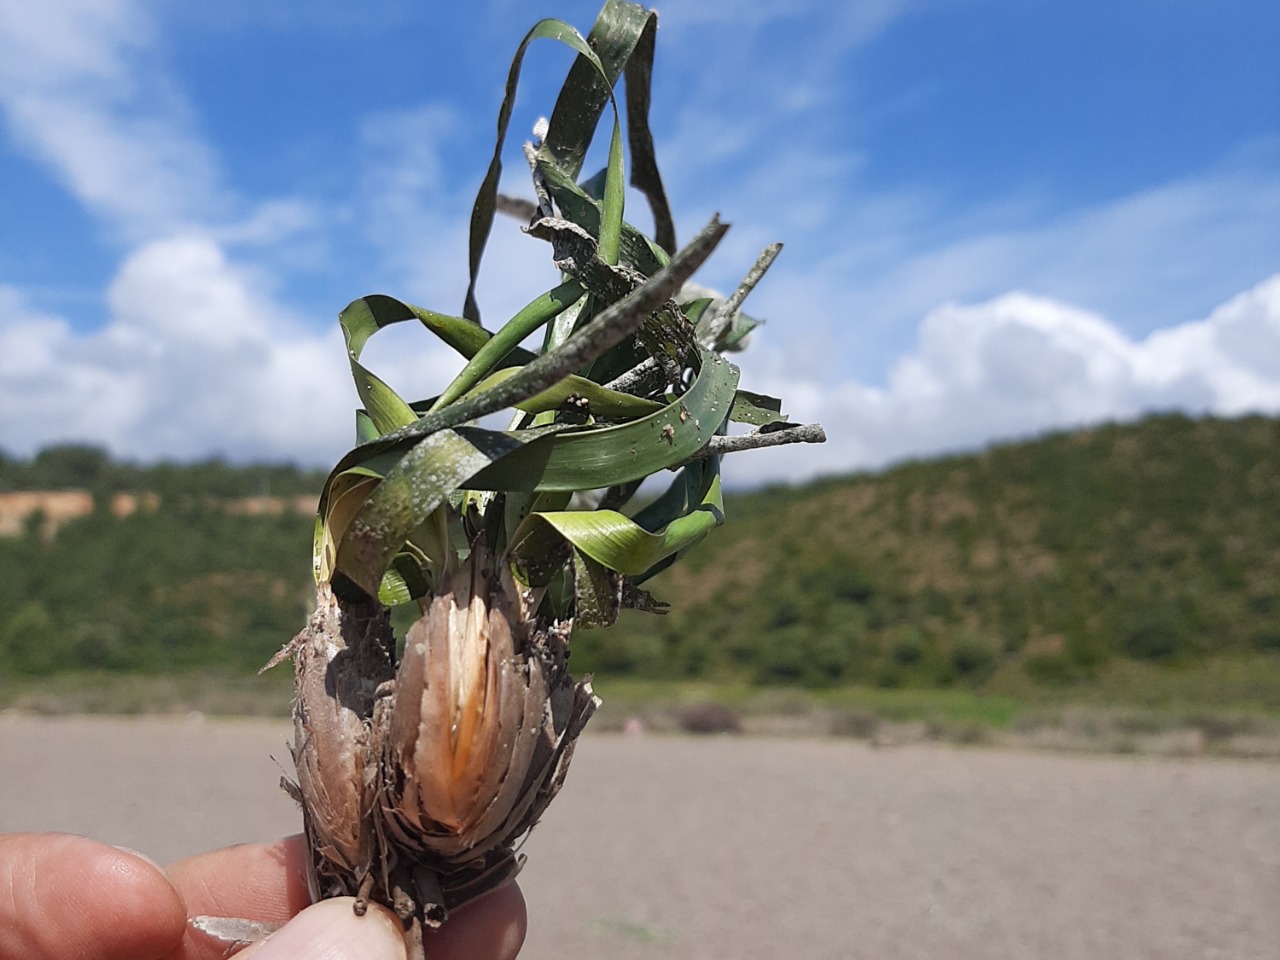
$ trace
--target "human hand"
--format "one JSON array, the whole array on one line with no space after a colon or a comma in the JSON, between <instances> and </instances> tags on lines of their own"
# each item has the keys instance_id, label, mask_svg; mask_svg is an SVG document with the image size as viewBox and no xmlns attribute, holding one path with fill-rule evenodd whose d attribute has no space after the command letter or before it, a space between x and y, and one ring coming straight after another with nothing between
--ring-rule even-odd
<instances>
[{"instance_id":1,"label":"human hand","mask_svg":"<svg viewBox=\"0 0 1280 960\"><path fill-rule=\"evenodd\" d=\"M272 923L289 922L270 938L235 955L250 960L346 960L405 960L399 920L372 903L365 917L355 917L348 899L329 900L309 907L305 879L306 845L299 836L268 844L248 844L209 852L173 864L165 871L138 854L65 833L0 835L0 960L223 960L227 947L189 927L188 915L230 916ZM523 898L514 883L457 912L439 931L427 932L427 953L435 960L514 960L523 941L526 921Z\"/></svg>"}]
</instances>

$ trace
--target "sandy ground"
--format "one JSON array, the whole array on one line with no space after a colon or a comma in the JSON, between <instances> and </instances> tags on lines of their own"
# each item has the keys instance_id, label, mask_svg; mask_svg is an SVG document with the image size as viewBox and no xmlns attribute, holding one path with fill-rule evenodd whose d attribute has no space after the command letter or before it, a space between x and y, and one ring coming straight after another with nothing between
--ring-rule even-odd
<instances>
[{"instance_id":1,"label":"sandy ground","mask_svg":"<svg viewBox=\"0 0 1280 960\"><path fill-rule=\"evenodd\" d=\"M953 749L931 746L876 750L850 741L588 737L581 743L567 786L525 847L530 859L521 881L532 913L527 960L618 958L939 958L962 960L1005 958L1272 960L1280 956L1280 764L1160 760ZM275 837L298 829L298 814L274 786L287 759L288 727L281 723L25 718L0 716L0 831L68 829L139 849L163 861L217 845Z\"/></svg>"}]
</instances>

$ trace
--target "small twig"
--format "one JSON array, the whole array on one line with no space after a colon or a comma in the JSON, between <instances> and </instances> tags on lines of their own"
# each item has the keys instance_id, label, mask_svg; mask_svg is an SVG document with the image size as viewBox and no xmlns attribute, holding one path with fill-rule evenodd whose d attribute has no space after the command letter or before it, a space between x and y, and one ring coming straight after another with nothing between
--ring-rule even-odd
<instances>
[{"instance_id":1,"label":"small twig","mask_svg":"<svg viewBox=\"0 0 1280 960\"><path fill-rule=\"evenodd\" d=\"M643 283L626 298L609 306L573 335L555 351L537 357L499 385L427 414L416 421L356 448L334 469L341 469L354 456L407 439L413 439L476 420L491 413L513 406L545 390L592 361L633 333L651 313L663 306L713 251L728 227L714 216L710 223L657 274Z\"/></svg>"},{"instance_id":2,"label":"small twig","mask_svg":"<svg viewBox=\"0 0 1280 960\"><path fill-rule=\"evenodd\" d=\"M782 250L783 244L774 242L764 249L733 294L717 309L714 319L709 325L707 339L712 344L718 343L721 336L741 307L746 298L764 276Z\"/></svg>"},{"instance_id":3,"label":"small twig","mask_svg":"<svg viewBox=\"0 0 1280 960\"><path fill-rule=\"evenodd\" d=\"M702 448L693 454L690 459L698 459L755 449L797 443L824 443L827 438L822 425L817 423L782 427L766 431L734 436L715 436Z\"/></svg>"},{"instance_id":4,"label":"small twig","mask_svg":"<svg viewBox=\"0 0 1280 960\"><path fill-rule=\"evenodd\" d=\"M537 215L538 210L537 205L527 199L515 197L500 193L496 197L496 211L527 223Z\"/></svg>"},{"instance_id":5,"label":"small twig","mask_svg":"<svg viewBox=\"0 0 1280 960\"><path fill-rule=\"evenodd\" d=\"M731 315L739 310L746 298L763 277L781 252L783 244L778 241L767 246L762 252L739 286L726 302L723 311Z\"/></svg>"},{"instance_id":6,"label":"small twig","mask_svg":"<svg viewBox=\"0 0 1280 960\"><path fill-rule=\"evenodd\" d=\"M523 146L523 152L530 169L533 189L537 200L535 204L535 215L528 217L530 224L537 217L549 217L554 215L555 211L546 182L545 177L538 163L538 150L534 143L526 141ZM535 126L535 137L538 132Z\"/></svg>"},{"instance_id":7,"label":"small twig","mask_svg":"<svg viewBox=\"0 0 1280 960\"><path fill-rule=\"evenodd\" d=\"M662 382L662 372L655 358L650 356L635 366L604 385L606 389L636 395L643 395L646 387Z\"/></svg>"}]
</instances>

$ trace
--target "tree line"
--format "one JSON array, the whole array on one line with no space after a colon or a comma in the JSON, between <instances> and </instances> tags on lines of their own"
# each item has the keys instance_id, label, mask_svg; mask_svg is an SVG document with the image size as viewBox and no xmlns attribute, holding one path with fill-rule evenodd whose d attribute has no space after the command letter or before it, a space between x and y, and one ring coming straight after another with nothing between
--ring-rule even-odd
<instances>
[{"instance_id":1,"label":"tree line","mask_svg":"<svg viewBox=\"0 0 1280 960\"><path fill-rule=\"evenodd\" d=\"M1229 420L1166 415L1002 446L977 454L903 464L887 471L728 496L727 523L645 587L673 605L667 616L627 613L615 628L576 632L573 659L578 670L637 677L748 681L767 684L983 687L1010 673L1045 686L1086 682L1113 661L1126 659L1192 665L1217 656L1280 656L1280 419L1255 416ZM255 670L304 623L310 598L310 520L289 512L269 517L229 516L200 497L316 493L324 474L283 467L123 465L90 448L63 447L22 462L0 457L0 490L72 488L161 492L159 509L117 518L104 508L66 525L50 540L32 523L23 536L0 539L0 672L36 674L83 668L159 672L213 665Z\"/></svg>"}]
</instances>

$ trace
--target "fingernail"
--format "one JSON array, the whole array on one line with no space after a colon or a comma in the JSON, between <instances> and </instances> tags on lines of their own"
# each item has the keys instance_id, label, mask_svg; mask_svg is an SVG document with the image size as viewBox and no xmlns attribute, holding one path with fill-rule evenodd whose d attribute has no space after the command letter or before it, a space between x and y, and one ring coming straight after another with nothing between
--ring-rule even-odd
<instances>
[{"instance_id":1,"label":"fingernail","mask_svg":"<svg viewBox=\"0 0 1280 960\"><path fill-rule=\"evenodd\" d=\"M112 845L115 849L140 859L154 867L159 871L163 872L164 868L150 856L135 849L120 845Z\"/></svg>"},{"instance_id":2,"label":"fingernail","mask_svg":"<svg viewBox=\"0 0 1280 960\"><path fill-rule=\"evenodd\" d=\"M400 925L388 911L371 904L364 916L356 916L353 910L354 899L345 897L325 900L306 908L281 929L238 955L253 960L296 960L303 957L313 960L406 960L406 953Z\"/></svg>"}]
</instances>

